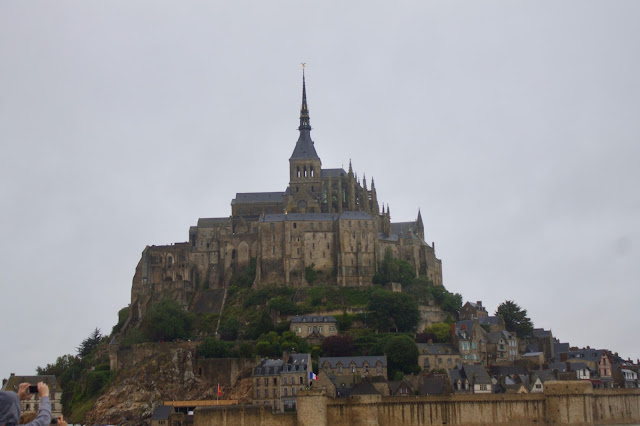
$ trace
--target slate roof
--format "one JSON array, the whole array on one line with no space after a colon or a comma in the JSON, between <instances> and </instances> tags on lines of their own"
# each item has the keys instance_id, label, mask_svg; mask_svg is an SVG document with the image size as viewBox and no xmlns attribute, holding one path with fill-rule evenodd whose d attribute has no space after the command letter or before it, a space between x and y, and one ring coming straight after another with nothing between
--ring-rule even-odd
<instances>
[{"instance_id":1,"label":"slate roof","mask_svg":"<svg viewBox=\"0 0 640 426\"><path fill-rule=\"evenodd\" d=\"M551 335L551 331L549 330L545 330L541 328L534 328L533 331L533 337L538 338L549 338Z\"/></svg>"},{"instance_id":2,"label":"slate roof","mask_svg":"<svg viewBox=\"0 0 640 426\"><path fill-rule=\"evenodd\" d=\"M151 420L168 420L170 415L173 411L173 406L163 405L156 407L153 413Z\"/></svg>"},{"instance_id":3,"label":"slate roof","mask_svg":"<svg viewBox=\"0 0 640 426\"><path fill-rule=\"evenodd\" d=\"M420 354L435 355L449 355L447 354L455 355L459 355L459 353L454 345L447 343L417 343L416 345L418 348Z\"/></svg>"},{"instance_id":4,"label":"slate roof","mask_svg":"<svg viewBox=\"0 0 640 426\"><path fill-rule=\"evenodd\" d=\"M500 366L494 365L490 367L490 372L491 376L504 376L517 374L518 375L524 375L528 374L528 370L524 367L512 365L506 366Z\"/></svg>"},{"instance_id":5,"label":"slate roof","mask_svg":"<svg viewBox=\"0 0 640 426\"><path fill-rule=\"evenodd\" d=\"M549 363L548 368L551 370L556 370L559 372L568 372L567 365L565 362L556 362L554 363Z\"/></svg>"},{"instance_id":6,"label":"slate roof","mask_svg":"<svg viewBox=\"0 0 640 426\"><path fill-rule=\"evenodd\" d=\"M232 205L240 203L282 203L283 201L284 192L259 192L255 193L236 193L236 198L233 199L231 203Z\"/></svg>"},{"instance_id":7,"label":"slate roof","mask_svg":"<svg viewBox=\"0 0 640 426\"><path fill-rule=\"evenodd\" d=\"M226 217L228 218L199 218L198 220L197 227L201 227L199 228L206 227L213 227L220 224L230 223L230 218Z\"/></svg>"},{"instance_id":8,"label":"slate roof","mask_svg":"<svg viewBox=\"0 0 640 426\"><path fill-rule=\"evenodd\" d=\"M337 178L340 176L345 176L348 174L341 168L337 168L335 169L321 169L321 177L326 177Z\"/></svg>"},{"instance_id":9,"label":"slate roof","mask_svg":"<svg viewBox=\"0 0 640 426\"><path fill-rule=\"evenodd\" d=\"M351 392L350 395L380 395L380 394L372 384L367 381L363 381L354 387Z\"/></svg>"},{"instance_id":10,"label":"slate roof","mask_svg":"<svg viewBox=\"0 0 640 426\"><path fill-rule=\"evenodd\" d=\"M487 316L485 317L478 317L477 319L479 324L482 325L496 325L500 324L500 318L497 316Z\"/></svg>"},{"instance_id":11,"label":"slate roof","mask_svg":"<svg viewBox=\"0 0 640 426\"><path fill-rule=\"evenodd\" d=\"M391 232L395 234L397 234L404 237L409 236L413 234L412 230L415 225L415 222L397 222L395 223L391 223Z\"/></svg>"},{"instance_id":12,"label":"slate roof","mask_svg":"<svg viewBox=\"0 0 640 426\"><path fill-rule=\"evenodd\" d=\"M600 361L602 356L603 350L589 349L581 349L583 350L571 351L568 352L568 359L583 359L586 361L596 362Z\"/></svg>"},{"instance_id":13,"label":"slate roof","mask_svg":"<svg viewBox=\"0 0 640 426\"><path fill-rule=\"evenodd\" d=\"M310 358L309 354L290 354L289 358L282 368L282 371L285 372L308 371Z\"/></svg>"},{"instance_id":14,"label":"slate roof","mask_svg":"<svg viewBox=\"0 0 640 426\"><path fill-rule=\"evenodd\" d=\"M282 360L262 359L259 365L254 368L254 376L279 375L282 370L284 364Z\"/></svg>"},{"instance_id":15,"label":"slate roof","mask_svg":"<svg viewBox=\"0 0 640 426\"><path fill-rule=\"evenodd\" d=\"M337 220L339 215L336 213L291 213L287 214L281 213L276 214L266 214L260 218L259 222L272 222L293 221L297 222L312 221L333 221Z\"/></svg>"},{"instance_id":16,"label":"slate roof","mask_svg":"<svg viewBox=\"0 0 640 426\"><path fill-rule=\"evenodd\" d=\"M581 362L575 362L573 363L569 363L569 371L576 371L585 369L589 369L589 368L585 363Z\"/></svg>"},{"instance_id":17,"label":"slate roof","mask_svg":"<svg viewBox=\"0 0 640 426\"><path fill-rule=\"evenodd\" d=\"M414 393L413 387L410 382L409 383L406 379L401 381L392 381L388 382L388 385L391 396L394 396L399 390L403 383L408 390L408 394L413 395Z\"/></svg>"},{"instance_id":18,"label":"slate roof","mask_svg":"<svg viewBox=\"0 0 640 426\"><path fill-rule=\"evenodd\" d=\"M506 341L510 340L515 339L515 336L504 329L503 331L497 332L492 332L487 335L489 342L494 343L498 343L498 342L501 338L505 340Z\"/></svg>"},{"instance_id":19,"label":"slate roof","mask_svg":"<svg viewBox=\"0 0 640 426\"><path fill-rule=\"evenodd\" d=\"M339 218L342 220L345 219L366 220L373 220L373 216L371 214L361 211L346 211L341 214Z\"/></svg>"},{"instance_id":20,"label":"slate roof","mask_svg":"<svg viewBox=\"0 0 640 426\"><path fill-rule=\"evenodd\" d=\"M21 383L30 383L31 385L35 385L39 382L43 382L49 386L51 392L61 392L62 390L57 380L55 375L32 375L24 376L26 375L19 376L15 375L11 375L5 384L2 388L3 391L11 391L18 392L18 385Z\"/></svg>"},{"instance_id":21,"label":"slate roof","mask_svg":"<svg viewBox=\"0 0 640 426\"><path fill-rule=\"evenodd\" d=\"M543 383L547 381L554 381L556 380L555 375L554 375L552 370L548 369L546 370L539 370L533 373L532 374L532 382L535 382L535 377L538 377Z\"/></svg>"},{"instance_id":22,"label":"slate roof","mask_svg":"<svg viewBox=\"0 0 640 426\"><path fill-rule=\"evenodd\" d=\"M328 362L331 368L337 368L338 362L344 367L348 367L353 361L357 368L361 368L366 361L370 367L375 367L379 360L385 368L387 365L387 358L385 354L380 356L365 356L343 357L319 357L318 365L321 369L325 362Z\"/></svg>"},{"instance_id":23,"label":"slate roof","mask_svg":"<svg viewBox=\"0 0 640 426\"><path fill-rule=\"evenodd\" d=\"M524 357L537 357L543 354L543 352L529 352L522 355Z\"/></svg>"},{"instance_id":24,"label":"slate roof","mask_svg":"<svg viewBox=\"0 0 640 426\"><path fill-rule=\"evenodd\" d=\"M491 380L489 376L483 366L479 365L463 365L464 374L468 378L471 383L476 384L491 384Z\"/></svg>"},{"instance_id":25,"label":"slate roof","mask_svg":"<svg viewBox=\"0 0 640 426\"><path fill-rule=\"evenodd\" d=\"M445 384L443 378L425 378L420 391L421 395L444 394Z\"/></svg>"},{"instance_id":26,"label":"slate roof","mask_svg":"<svg viewBox=\"0 0 640 426\"><path fill-rule=\"evenodd\" d=\"M293 316L290 318L290 322L294 323L329 323L333 322L334 323L338 321L332 316L315 316L309 315L307 316Z\"/></svg>"},{"instance_id":27,"label":"slate roof","mask_svg":"<svg viewBox=\"0 0 640 426\"><path fill-rule=\"evenodd\" d=\"M290 159L320 159L315 149L314 144L310 136L310 132L307 130L301 130L300 135Z\"/></svg>"}]
</instances>

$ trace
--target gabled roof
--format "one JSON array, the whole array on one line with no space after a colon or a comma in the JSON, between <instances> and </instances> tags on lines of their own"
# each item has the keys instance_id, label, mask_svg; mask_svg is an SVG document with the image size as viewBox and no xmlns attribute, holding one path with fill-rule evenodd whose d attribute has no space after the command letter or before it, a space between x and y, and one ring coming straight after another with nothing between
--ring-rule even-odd
<instances>
[{"instance_id":1,"label":"gabled roof","mask_svg":"<svg viewBox=\"0 0 640 426\"><path fill-rule=\"evenodd\" d=\"M332 316L323 316L306 315L302 316L293 316L289 319L291 323L335 323L338 321Z\"/></svg>"},{"instance_id":2,"label":"gabled roof","mask_svg":"<svg viewBox=\"0 0 640 426\"><path fill-rule=\"evenodd\" d=\"M351 395L380 395L380 394L372 384L367 381L363 381L354 387L350 394Z\"/></svg>"},{"instance_id":3,"label":"gabled roof","mask_svg":"<svg viewBox=\"0 0 640 426\"><path fill-rule=\"evenodd\" d=\"M259 365L254 368L253 376L279 375L282 370L284 364L282 360L262 359Z\"/></svg>"},{"instance_id":4,"label":"gabled roof","mask_svg":"<svg viewBox=\"0 0 640 426\"><path fill-rule=\"evenodd\" d=\"M569 371L576 371L585 369L589 369L589 368L585 363L581 362L576 362L572 363L568 363L569 365Z\"/></svg>"},{"instance_id":5,"label":"gabled roof","mask_svg":"<svg viewBox=\"0 0 640 426\"><path fill-rule=\"evenodd\" d=\"M466 377L471 383L476 384L491 384L491 380L489 376L483 366L479 365L472 365L466 364L462 366L464 373Z\"/></svg>"},{"instance_id":6,"label":"gabled roof","mask_svg":"<svg viewBox=\"0 0 640 426\"><path fill-rule=\"evenodd\" d=\"M168 420L170 415L173 411L175 407L168 405L160 405L162 406L157 406L154 410L151 420Z\"/></svg>"},{"instance_id":7,"label":"gabled roof","mask_svg":"<svg viewBox=\"0 0 640 426\"><path fill-rule=\"evenodd\" d=\"M501 331L488 333L487 337L488 337L489 342L494 343L498 343L498 342L501 338L507 341L515 339L515 336L509 332L505 330Z\"/></svg>"},{"instance_id":8,"label":"gabled roof","mask_svg":"<svg viewBox=\"0 0 640 426\"><path fill-rule=\"evenodd\" d=\"M346 219L363 220L373 220L373 216L371 214L361 211L346 211L341 214L340 215L339 219L342 220Z\"/></svg>"},{"instance_id":9,"label":"gabled roof","mask_svg":"<svg viewBox=\"0 0 640 426\"><path fill-rule=\"evenodd\" d=\"M447 343L417 343L416 345L418 348L420 354L435 355L459 355L459 353L454 345Z\"/></svg>"},{"instance_id":10,"label":"gabled roof","mask_svg":"<svg viewBox=\"0 0 640 426\"><path fill-rule=\"evenodd\" d=\"M481 325L498 325L502 322L500 322L500 318L497 316L487 316L485 317L478 317L478 323Z\"/></svg>"},{"instance_id":11,"label":"gabled roof","mask_svg":"<svg viewBox=\"0 0 640 426\"><path fill-rule=\"evenodd\" d=\"M287 362L283 364L282 369L283 372L287 372L308 371L310 367L309 368L309 364L311 359L309 353L305 353L301 354L290 354Z\"/></svg>"},{"instance_id":12,"label":"gabled roof","mask_svg":"<svg viewBox=\"0 0 640 426\"><path fill-rule=\"evenodd\" d=\"M321 169L321 177L325 178L326 177L337 178L340 176L347 176L347 172L346 172L341 168L336 168L334 169Z\"/></svg>"},{"instance_id":13,"label":"gabled roof","mask_svg":"<svg viewBox=\"0 0 640 426\"><path fill-rule=\"evenodd\" d=\"M232 222L231 221L229 217L225 217L227 218L199 218L198 220L197 227L200 228L213 227L217 225L224 224Z\"/></svg>"},{"instance_id":14,"label":"gabled roof","mask_svg":"<svg viewBox=\"0 0 640 426\"><path fill-rule=\"evenodd\" d=\"M336 221L339 215L336 213L290 213L288 214L280 213L277 214L266 214L258 220L261 222L281 222L286 221L293 222L316 221Z\"/></svg>"},{"instance_id":15,"label":"gabled roof","mask_svg":"<svg viewBox=\"0 0 640 426\"><path fill-rule=\"evenodd\" d=\"M361 368L365 362L371 367L375 367L379 361L383 367L387 367L387 358L385 354L380 356L364 356L342 357L320 357L318 364L319 368L322 368L325 362L329 362L330 368L337 368L339 362L343 367L347 367L353 362L357 368Z\"/></svg>"},{"instance_id":16,"label":"gabled roof","mask_svg":"<svg viewBox=\"0 0 640 426\"><path fill-rule=\"evenodd\" d=\"M409 394L413 394L414 392L413 387L410 382L406 380L401 380L403 381L392 381L388 382L388 385L391 396L395 395L400 389L403 386L407 388L409 392Z\"/></svg>"},{"instance_id":17,"label":"gabled roof","mask_svg":"<svg viewBox=\"0 0 640 426\"><path fill-rule=\"evenodd\" d=\"M23 375L19 376L15 375L11 375L1 390L10 391L18 392L18 385L21 383L30 383L31 385L35 385L39 382L43 382L48 385L51 392L61 392L62 390L57 379L55 375Z\"/></svg>"},{"instance_id":18,"label":"gabled roof","mask_svg":"<svg viewBox=\"0 0 640 426\"><path fill-rule=\"evenodd\" d=\"M580 349L582 350L570 351L568 353L568 359L579 359L587 361L596 362L600 361L603 354L604 350L592 349Z\"/></svg>"},{"instance_id":19,"label":"gabled roof","mask_svg":"<svg viewBox=\"0 0 640 426\"><path fill-rule=\"evenodd\" d=\"M231 202L232 205L242 203L282 203L283 201L284 192L258 192L256 193L236 193L236 197Z\"/></svg>"},{"instance_id":20,"label":"gabled roof","mask_svg":"<svg viewBox=\"0 0 640 426\"><path fill-rule=\"evenodd\" d=\"M445 384L443 378L435 377L433 378L425 378L420 391L421 395L444 394Z\"/></svg>"},{"instance_id":21,"label":"gabled roof","mask_svg":"<svg viewBox=\"0 0 640 426\"><path fill-rule=\"evenodd\" d=\"M556 370L559 372L566 372L568 371L567 367L567 363L563 362L553 362L555 363L550 363L548 364L548 368L551 370Z\"/></svg>"},{"instance_id":22,"label":"gabled roof","mask_svg":"<svg viewBox=\"0 0 640 426\"><path fill-rule=\"evenodd\" d=\"M494 365L490 367L490 372L491 376L497 377L511 375L524 375L528 374L528 370L524 367L512 365L504 366L500 366Z\"/></svg>"}]
</instances>

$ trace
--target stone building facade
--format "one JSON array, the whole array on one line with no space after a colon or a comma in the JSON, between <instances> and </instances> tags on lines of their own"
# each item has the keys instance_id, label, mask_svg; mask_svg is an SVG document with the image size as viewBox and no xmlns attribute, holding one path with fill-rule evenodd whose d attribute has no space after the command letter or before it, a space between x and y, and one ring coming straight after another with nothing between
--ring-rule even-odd
<instances>
[{"instance_id":1,"label":"stone building facade","mask_svg":"<svg viewBox=\"0 0 640 426\"><path fill-rule=\"evenodd\" d=\"M255 258L256 272L254 287L272 284L295 286L308 286L305 271L312 267L329 284L345 286L369 286L379 263L388 249L397 257L407 260L415 269L415 274L427 276L435 285L442 285L442 262L436 257L434 245L425 243L424 228L420 211L414 221L392 223L389 206L380 205L374 181L368 185L366 177L359 178L350 163L347 171L342 168L323 168L312 139L304 76L298 138L289 161L289 183L283 192L259 192L237 193L231 204L231 216L219 218L202 218L189 229L188 241L165 246L146 246L136 269L132 287L132 306L141 310L157 293L171 294L171 298L187 303L198 289L225 289L230 283L234 273L249 266Z\"/></svg>"}]
</instances>

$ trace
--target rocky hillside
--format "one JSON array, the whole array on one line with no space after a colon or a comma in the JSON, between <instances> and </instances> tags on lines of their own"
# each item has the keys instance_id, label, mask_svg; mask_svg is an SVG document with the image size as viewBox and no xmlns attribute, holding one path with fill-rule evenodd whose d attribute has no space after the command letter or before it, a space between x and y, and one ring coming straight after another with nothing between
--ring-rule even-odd
<instances>
[{"instance_id":1,"label":"rocky hillside","mask_svg":"<svg viewBox=\"0 0 640 426\"><path fill-rule=\"evenodd\" d=\"M176 348L162 353L151 353L133 367L118 371L115 378L106 391L98 398L90 411L85 415L84 422L88 424L117 424L124 421L126 425L148 424L155 408L164 401L177 400L200 400L216 398L217 385L193 374L194 354L192 350L185 348ZM248 394L246 381L241 381L232 389L225 389L225 398L245 400Z\"/></svg>"}]
</instances>

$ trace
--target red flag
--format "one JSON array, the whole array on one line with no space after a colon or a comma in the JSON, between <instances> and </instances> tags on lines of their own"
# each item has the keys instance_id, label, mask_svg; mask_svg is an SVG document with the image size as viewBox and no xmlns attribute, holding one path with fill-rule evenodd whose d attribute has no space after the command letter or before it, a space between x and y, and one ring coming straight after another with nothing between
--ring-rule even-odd
<instances>
[{"instance_id":1,"label":"red flag","mask_svg":"<svg viewBox=\"0 0 640 426\"><path fill-rule=\"evenodd\" d=\"M222 396L222 390L220 384L218 384L218 390L217 388L218 396Z\"/></svg>"}]
</instances>

